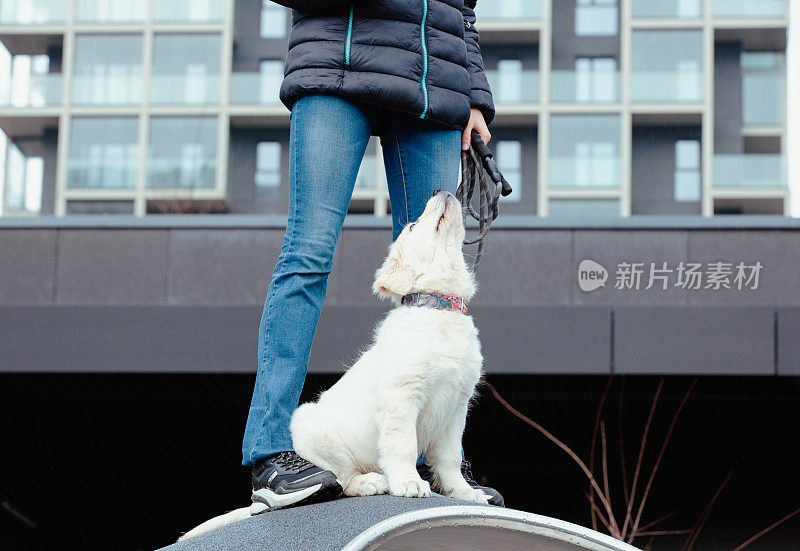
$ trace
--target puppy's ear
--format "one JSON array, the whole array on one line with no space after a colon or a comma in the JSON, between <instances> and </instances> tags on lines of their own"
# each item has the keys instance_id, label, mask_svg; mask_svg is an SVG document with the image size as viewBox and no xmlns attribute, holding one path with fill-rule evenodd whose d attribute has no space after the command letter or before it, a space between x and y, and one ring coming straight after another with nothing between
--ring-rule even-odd
<instances>
[{"instance_id":1,"label":"puppy's ear","mask_svg":"<svg viewBox=\"0 0 800 551\"><path fill-rule=\"evenodd\" d=\"M376 271L375 280L373 284L373 292L384 298L391 298L396 295L400 297L410 292L413 284L414 275L411 269L402 259L397 253L396 249L393 249L380 268Z\"/></svg>"}]
</instances>

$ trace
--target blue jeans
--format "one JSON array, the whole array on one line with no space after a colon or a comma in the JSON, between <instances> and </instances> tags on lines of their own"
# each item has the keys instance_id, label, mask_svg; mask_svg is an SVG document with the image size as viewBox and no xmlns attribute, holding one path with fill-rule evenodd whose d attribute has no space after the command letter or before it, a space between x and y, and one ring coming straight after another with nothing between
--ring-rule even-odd
<instances>
[{"instance_id":1,"label":"blue jeans","mask_svg":"<svg viewBox=\"0 0 800 551\"><path fill-rule=\"evenodd\" d=\"M271 454L293 449L289 428L290 418L297 406L306 375L312 345L326 293L328 277L332 269L335 250L352 195L359 167L371 135L380 136L392 210L394 241L405 225L419 217L434 190L443 189L455 193L458 185L461 131L442 128L412 117L326 95L310 95L302 98L293 105L291 116L289 158L289 217L283 245L268 289L259 331L258 370L243 442L243 465L248 466Z\"/></svg>"}]
</instances>

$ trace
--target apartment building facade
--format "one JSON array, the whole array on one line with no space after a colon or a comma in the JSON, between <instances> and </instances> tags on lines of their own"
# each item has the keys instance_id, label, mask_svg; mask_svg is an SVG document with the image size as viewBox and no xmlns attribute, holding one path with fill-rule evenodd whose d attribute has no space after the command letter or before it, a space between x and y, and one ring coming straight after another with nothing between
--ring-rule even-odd
<instances>
[{"instance_id":1,"label":"apartment building facade","mask_svg":"<svg viewBox=\"0 0 800 551\"><path fill-rule=\"evenodd\" d=\"M500 166L516 191L503 200L504 212L535 217L633 217L641 215L789 214L789 193L786 170L786 38L788 11L786 0L479 0L477 14L485 63L497 104L493 144ZM7 76L0 92L0 148L3 160L1 213L5 216L96 214L221 213L284 214L288 195L288 112L278 99L291 13L275 3L259 0L9 0L0 5L0 70ZM351 211L383 216L390 210L379 148L373 140L363 161Z\"/></svg>"}]
</instances>

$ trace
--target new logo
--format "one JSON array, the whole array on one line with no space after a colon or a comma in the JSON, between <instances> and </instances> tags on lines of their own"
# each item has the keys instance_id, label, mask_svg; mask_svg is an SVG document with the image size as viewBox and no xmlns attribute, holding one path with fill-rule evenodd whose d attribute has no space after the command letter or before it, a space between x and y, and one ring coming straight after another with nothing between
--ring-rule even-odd
<instances>
[{"instance_id":1,"label":"new logo","mask_svg":"<svg viewBox=\"0 0 800 551\"><path fill-rule=\"evenodd\" d=\"M608 277L608 272L601 264L589 259L582 260L578 268L578 283L581 290L587 292L592 291L600 287L604 287Z\"/></svg>"}]
</instances>

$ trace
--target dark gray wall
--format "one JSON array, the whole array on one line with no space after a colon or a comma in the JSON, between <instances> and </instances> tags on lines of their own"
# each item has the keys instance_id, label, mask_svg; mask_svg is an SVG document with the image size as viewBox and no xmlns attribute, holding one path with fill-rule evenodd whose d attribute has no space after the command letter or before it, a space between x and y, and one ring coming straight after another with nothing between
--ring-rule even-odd
<instances>
[{"instance_id":1,"label":"dark gray wall","mask_svg":"<svg viewBox=\"0 0 800 551\"><path fill-rule=\"evenodd\" d=\"M286 37L270 39L260 38L260 17L262 0L237 0L235 4L234 23L234 46L232 68L234 72L258 72L260 61L266 59L285 59L288 45L288 28ZM291 15L289 15L287 24L291 24Z\"/></svg>"},{"instance_id":2,"label":"dark gray wall","mask_svg":"<svg viewBox=\"0 0 800 551\"><path fill-rule=\"evenodd\" d=\"M519 188L521 194L519 202L506 202L501 199L500 208L503 214L536 214L538 206L537 198L538 176L538 127L530 125L516 127L506 126L491 129L492 135L492 146L496 146L497 141L511 140L520 142L522 151L521 167L522 173L522 182L515 182L511 185ZM502 160L499 161L502 167Z\"/></svg>"},{"instance_id":3,"label":"dark gray wall","mask_svg":"<svg viewBox=\"0 0 800 551\"><path fill-rule=\"evenodd\" d=\"M481 334L487 371L498 373L608 373L612 368L627 373L800 374L800 223L759 230L718 227L657 229L647 223L622 229L601 226L492 230L479 274L480 290L471 307ZM136 219L120 228L18 227L0 229L0 328L0 371L100 371L253 372L260 310L283 237L281 227L220 227L211 216L191 220L195 227L136 227ZM348 225L342 234L309 369L318 372L340 371L367 338L375 322L389 306L371 295L370 282L391 238L389 227L369 229ZM615 268L620 262L668 262L673 269L679 261L763 263L758 289L684 290L675 287L632 290L615 289ZM586 293L577 284L577 267L583 259L593 259L611 272L605 287Z\"/></svg>"},{"instance_id":4,"label":"dark gray wall","mask_svg":"<svg viewBox=\"0 0 800 551\"><path fill-rule=\"evenodd\" d=\"M619 67L620 38L618 33L616 36L600 37L575 36L575 14L576 4L575 0L560 0L553 3L552 26L552 70L573 70L576 57L612 57L616 59Z\"/></svg>"},{"instance_id":5,"label":"dark gray wall","mask_svg":"<svg viewBox=\"0 0 800 551\"><path fill-rule=\"evenodd\" d=\"M742 78L740 62L741 49L741 43L724 42L715 44L714 93L714 142L715 153L724 154L743 153L743 143L741 135L742 121Z\"/></svg>"},{"instance_id":6,"label":"dark gray wall","mask_svg":"<svg viewBox=\"0 0 800 551\"><path fill-rule=\"evenodd\" d=\"M288 132L284 130L249 128L244 129L232 127L230 131L228 175L228 187L227 194L232 212L246 214L275 214L287 212L288 198L288 151L289 145ZM262 141L270 141L279 142L281 146L281 172L282 176L280 186L273 188L262 188L255 185L256 155L257 144Z\"/></svg>"},{"instance_id":7,"label":"dark gray wall","mask_svg":"<svg viewBox=\"0 0 800 551\"><path fill-rule=\"evenodd\" d=\"M684 139L701 140L701 127L634 126L633 130L632 153L631 214L701 214L701 202L678 202L674 200L674 174L676 166L675 151L675 142Z\"/></svg>"}]
</instances>

